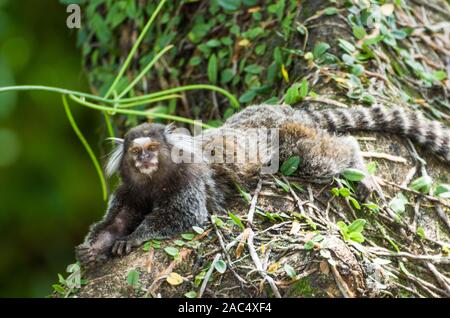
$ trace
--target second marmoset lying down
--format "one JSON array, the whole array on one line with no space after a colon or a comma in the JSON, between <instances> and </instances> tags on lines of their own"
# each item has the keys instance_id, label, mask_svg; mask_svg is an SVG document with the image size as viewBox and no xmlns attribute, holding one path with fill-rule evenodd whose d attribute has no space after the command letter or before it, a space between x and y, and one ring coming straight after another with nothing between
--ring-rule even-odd
<instances>
[{"instance_id":1,"label":"second marmoset lying down","mask_svg":"<svg viewBox=\"0 0 450 318\"><path fill-rule=\"evenodd\" d=\"M276 153L280 163L295 155L302 157L303 161L297 172L300 176L313 179L329 180L346 169L354 168L367 172L357 141L353 137L339 134L355 130L381 131L408 137L427 148L446 161L450 163L450 130L438 122L426 119L418 112L406 112L399 108L389 109L381 107L319 110L297 110L286 105L258 105L248 107L228 119L221 128L207 129L200 137L192 137L174 132L173 127L159 124L143 124L130 130L111 156L107 169L110 174L118 170L121 178L121 183L110 199L109 206L103 219L92 226L84 242L76 248L76 256L82 265L87 266L106 259L111 256L128 254L132 248L152 239L165 239L190 230L195 225L201 225L208 220L208 213L223 210L228 195L234 189L233 182L246 183L260 174L262 168L270 162ZM214 162L207 159L192 162L176 162L171 155L174 149L182 153L200 150L226 148L233 153L241 146L239 138L221 138L228 135L230 130L236 129L241 137L252 138L251 128L277 128L279 147L259 155L256 160ZM373 178L368 174L359 184L359 193L366 197L373 189ZM194 142L200 140L197 150L188 149Z\"/></svg>"}]
</instances>

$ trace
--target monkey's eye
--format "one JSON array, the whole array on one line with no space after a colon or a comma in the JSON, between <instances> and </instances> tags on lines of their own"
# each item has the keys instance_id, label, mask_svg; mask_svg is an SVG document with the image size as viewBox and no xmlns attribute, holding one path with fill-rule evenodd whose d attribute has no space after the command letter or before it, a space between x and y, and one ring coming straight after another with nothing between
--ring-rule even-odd
<instances>
[{"instance_id":1,"label":"monkey's eye","mask_svg":"<svg viewBox=\"0 0 450 318\"><path fill-rule=\"evenodd\" d=\"M148 145L147 149L150 151L154 151L158 150L159 146L159 143L152 143Z\"/></svg>"},{"instance_id":2,"label":"monkey's eye","mask_svg":"<svg viewBox=\"0 0 450 318\"><path fill-rule=\"evenodd\" d=\"M141 150L137 147L134 147L130 149L130 152L134 154L139 154Z\"/></svg>"}]
</instances>

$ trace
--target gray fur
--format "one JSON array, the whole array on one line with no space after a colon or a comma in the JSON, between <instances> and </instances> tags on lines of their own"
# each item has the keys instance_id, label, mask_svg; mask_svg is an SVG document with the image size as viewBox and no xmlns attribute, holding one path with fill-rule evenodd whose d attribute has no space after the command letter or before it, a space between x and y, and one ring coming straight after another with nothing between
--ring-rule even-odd
<instances>
[{"instance_id":1,"label":"gray fur","mask_svg":"<svg viewBox=\"0 0 450 318\"><path fill-rule=\"evenodd\" d=\"M190 231L193 225L201 225L207 221L208 213L222 210L233 181L248 183L260 174L261 167L269 160L264 156L255 161L240 163L217 163L206 161L190 163L172 161L170 155L174 148L186 151L197 151L193 144L201 140L200 147L203 151L217 145L221 136L228 136L224 146L236 150L240 145L242 138L232 138L232 129L243 129L242 136L252 128L277 128L279 132L279 153L281 162L296 154L305 160L299 170L299 174L318 181L327 181L348 168L356 168L365 172L367 177L359 184L362 196L368 196L374 188L372 177L367 173L358 143L353 137L334 134L358 130L384 131L410 137L450 162L450 130L439 123L427 120L418 113L406 112L400 109L387 109L382 107L343 109L332 109L320 111L296 110L287 105L255 105L247 108L229 118L222 127L205 131L201 139L187 136L174 132L174 127L157 124L144 124L130 130L110 157L107 167L108 175L119 169L122 182L111 199L105 217L92 227L84 243L76 248L77 257L83 265L92 264L114 254L121 255L130 252L131 248L151 239L172 237L184 231ZM136 155L129 153L134 139L158 141L160 145L157 151L158 167L150 174L142 173L135 168Z\"/></svg>"}]
</instances>

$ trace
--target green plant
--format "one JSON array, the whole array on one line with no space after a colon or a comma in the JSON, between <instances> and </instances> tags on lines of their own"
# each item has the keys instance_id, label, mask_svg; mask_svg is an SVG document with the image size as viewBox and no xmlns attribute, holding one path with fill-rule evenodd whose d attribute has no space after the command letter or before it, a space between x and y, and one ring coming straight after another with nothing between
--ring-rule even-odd
<instances>
[{"instance_id":1,"label":"green plant","mask_svg":"<svg viewBox=\"0 0 450 318\"><path fill-rule=\"evenodd\" d=\"M365 237L363 236L362 232L366 223L366 220L362 219L358 219L354 221L349 225L345 224L345 222L341 221L337 222L337 226L339 227L340 231L341 234L345 241L353 241L359 243L361 243L365 241Z\"/></svg>"},{"instance_id":2,"label":"green plant","mask_svg":"<svg viewBox=\"0 0 450 318\"><path fill-rule=\"evenodd\" d=\"M81 278L81 271L80 267L78 263L68 265L66 270L69 275L66 279L60 274L58 274L58 283L52 285L53 290L62 297L66 298L80 288L83 283L84 283Z\"/></svg>"}]
</instances>

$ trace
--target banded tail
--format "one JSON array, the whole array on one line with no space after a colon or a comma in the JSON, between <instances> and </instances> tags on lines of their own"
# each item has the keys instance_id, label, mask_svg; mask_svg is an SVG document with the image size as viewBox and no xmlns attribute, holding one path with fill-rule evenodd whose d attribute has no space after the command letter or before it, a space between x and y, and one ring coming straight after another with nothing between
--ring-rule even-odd
<instances>
[{"instance_id":1,"label":"banded tail","mask_svg":"<svg viewBox=\"0 0 450 318\"><path fill-rule=\"evenodd\" d=\"M360 130L386 132L408 137L419 144L429 149L436 154L442 157L448 162L450 162L450 129L437 121L432 121L426 118L419 112L413 112L405 111L401 108L394 108L390 109L379 106L374 106L369 108L359 107L344 109L306 110L295 111L295 116L303 121L310 121L312 123L330 131L339 132L347 132L356 130Z\"/></svg>"}]
</instances>

